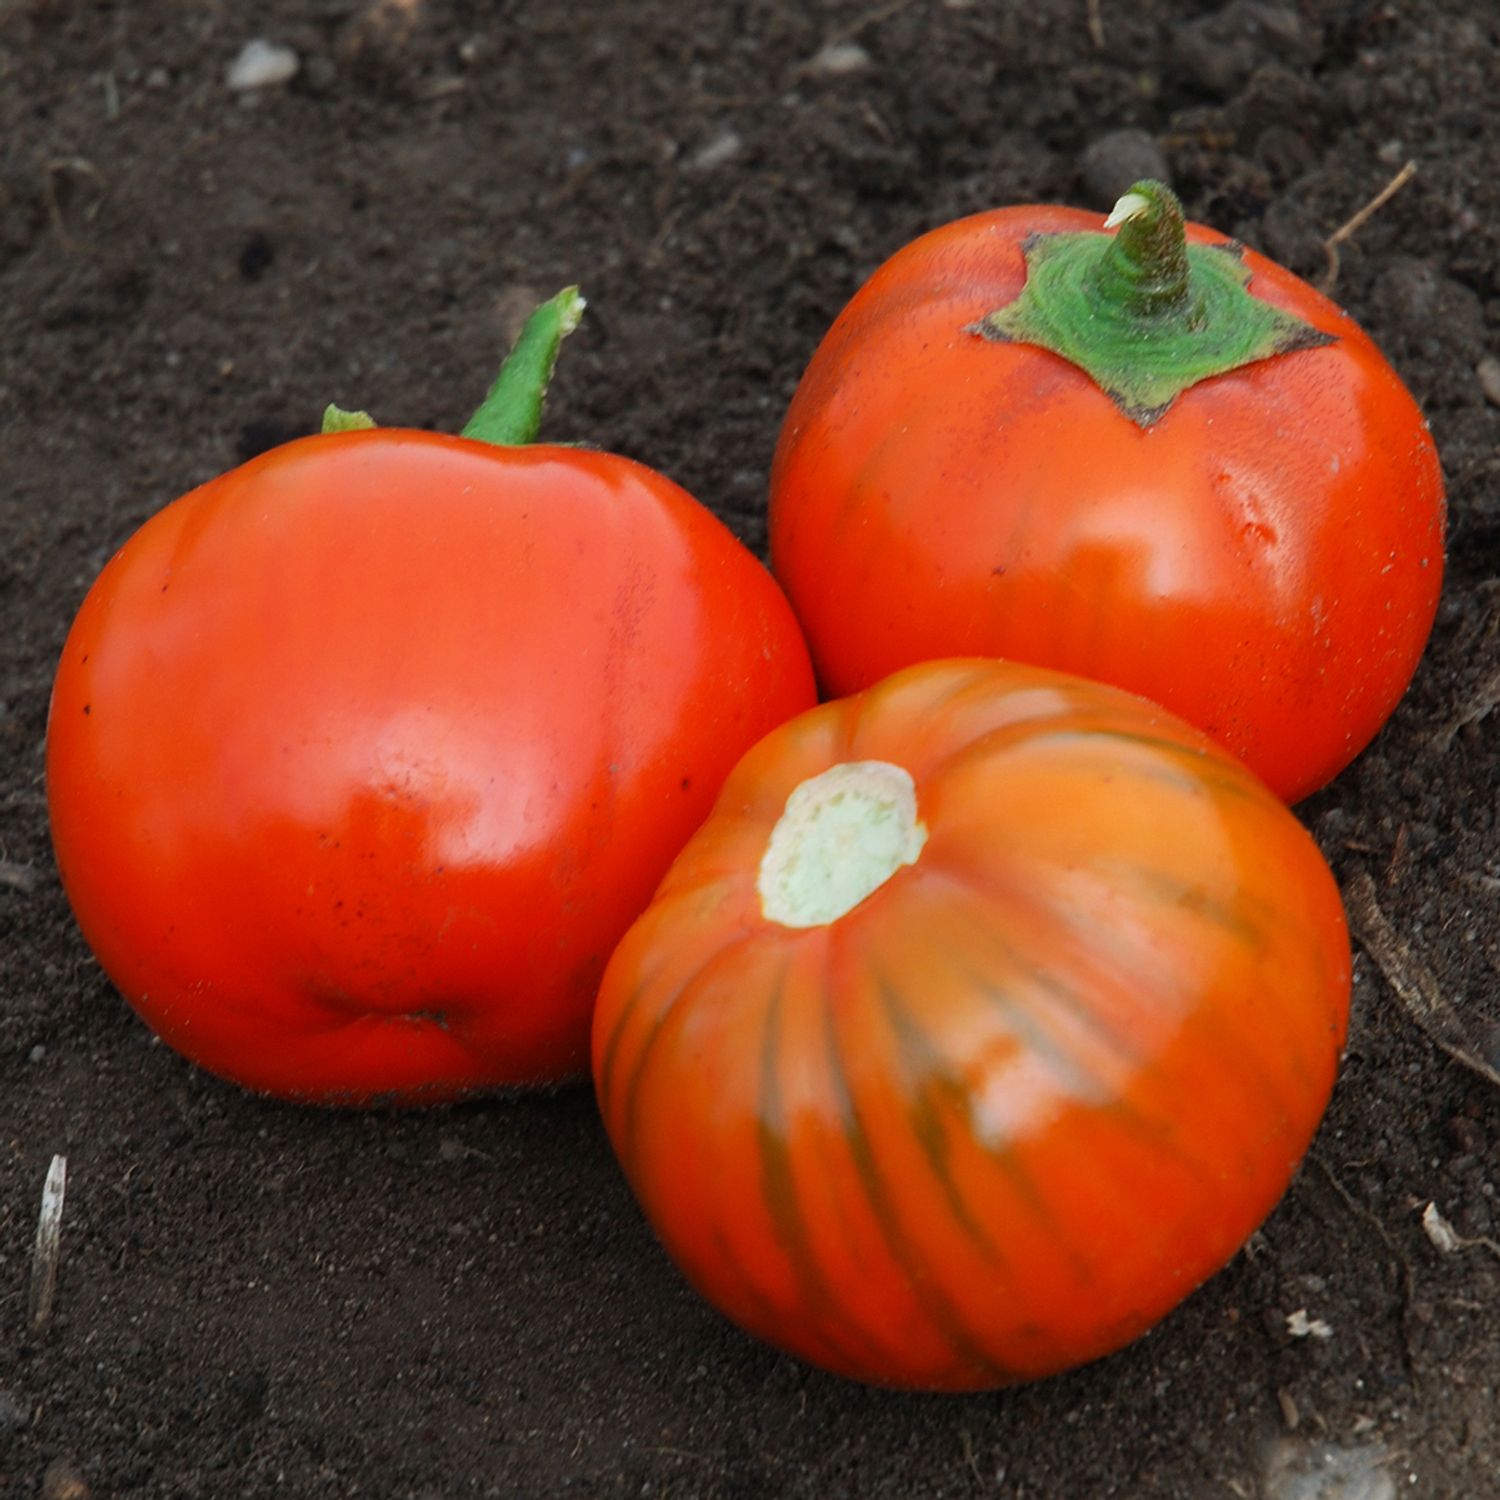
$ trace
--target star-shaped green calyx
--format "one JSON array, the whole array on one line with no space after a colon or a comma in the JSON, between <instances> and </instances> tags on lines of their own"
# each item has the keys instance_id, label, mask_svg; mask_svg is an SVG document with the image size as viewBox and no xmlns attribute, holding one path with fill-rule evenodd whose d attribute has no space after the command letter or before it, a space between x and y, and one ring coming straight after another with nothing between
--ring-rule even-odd
<instances>
[{"instance_id":1,"label":"star-shaped green calyx","mask_svg":"<svg viewBox=\"0 0 1500 1500\"><path fill-rule=\"evenodd\" d=\"M1251 278L1238 246L1187 244L1181 204L1166 185L1149 180L1136 183L1117 203L1103 226L1116 234L1087 231L1032 235L1022 246L1028 277L1020 295L970 328L987 339L1036 345L1065 358L1086 372L1129 418L1145 429L1159 419L1183 391L1203 380L1257 361L1330 343L1335 337L1253 296L1247 289Z\"/></svg>"}]
</instances>

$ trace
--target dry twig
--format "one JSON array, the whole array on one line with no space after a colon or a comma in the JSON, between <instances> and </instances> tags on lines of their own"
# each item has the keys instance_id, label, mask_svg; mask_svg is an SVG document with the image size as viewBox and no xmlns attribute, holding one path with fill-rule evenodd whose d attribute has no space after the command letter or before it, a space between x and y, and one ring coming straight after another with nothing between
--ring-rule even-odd
<instances>
[{"instance_id":1,"label":"dry twig","mask_svg":"<svg viewBox=\"0 0 1500 1500\"><path fill-rule=\"evenodd\" d=\"M1405 863L1409 844L1409 824L1403 819L1398 828L1390 858L1385 873L1385 885L1389 888L1395 885L1400 872Z\"/></svg>"},{"instance_id":2,"label":"dry twig","mask_svg":"<svg viewBox=\"0 0 1500 1500\"><path fill-rule=\"evenodd\" d=\"M887 2L869 10L844 25L831 30L824 38L823 49L851 40L869 27L881 24L907 7L913 0L887 0Z\"/></svg>"},{"instance_id":3,"label":"dry twig","mask_svg":"<svg viewBox=\"0 0 1500 1500\"><path fill-rule=\"evenodd\" d=\"M1343 892L1351 930L1374 961L1408 1016L1440 1049L1496 1086L1500 1086L1500 1070L1472 1044L1461 1016L1442 993L1432 972L1415 957L1407 943L1396 932L1376 901L1374 879L1362 870L1349 881Z\"/></svg>"},{"instance_id":4,"label":"dry twig","mask_svg":"<svg viewBox=\"0 0 1500 1500\"><path fill-rule=\"evenodd\" d=\"M1381 191L1325 240L1324 249L1327 265L1325 275L1320 284L1320 291L1329 292L1337 281L1340 267L1339 246L1347 241L1398 191L1415 175L1418 169L1416 161L1408 161Z\"/></svg>"},{"instance_id":5,"label":"dry twig","mask_svg":"<svg viewBox=\"0 0 1500 1500\"><path fill-rule=\"evenodd\" d=\"M1314 1151L1310 1151L1307 1160L1316 1168L1350 1213L1364 1221L1379 1237L1398 1264L1404 1268L1409 1278L1410 1266L1389 1231L1376 1214L1354 1196L1321 1155Z\"/></svg>"},{"instance_id":6,"label":"dry twig","mask_svg":"<svg viewBox=\"0 0 1500 1500\"><path fill-rule=\"evenodd\" d=\"M1087 18L1090 37L1095 50L1103 51L1106 45L1101 8L1101 0L1087 0Z\"/></svg>"},{"instance_id":7,"label":"dry twig","mask_svg":"<svg viewBox=\"0 0 1500 1500\"><path fill-rule=\"evenodd\" d=\"M793 65L787 71L783 80L784 86L793 86L815 69L815 60L823 57L852 41L868 28L882 24L909 6L913 0L888 0L883 4L872 8L826 33L820 46L812 56Z\"/></svg>"},{"instance_id":8,"label":"dry twig","mask_svg":"<svg viewBox=\"0 0 1500 1500\"><path fill-rule=\"evenodd\" d=\"M1356 1198L1320 1154L1310 1150L1307 1160L1320 1174L1351 1215L1368 1225L1385 1247L1399 1275L1399 1317L1407 1370L1416 1377L1416 1358L1409 1326L1409 1321L1415 1299L1416 1279L1414 1266L1380 1218L1368 1207Z\"/></svg>"},{"instance_id":9,"label":"dry twig","mask_svg":"<svg viewBox=\"0 0 1500 1500\"><path fill-rule=\"evenodd\" d=\"M45 1328L52 1314L60 1255L60 1234L66 1184L66 1157L54 1154L44 1185L33 1260L28 1317L29 1327L35 1334Z\"/></svg>"},{"instance_id":10,"label":"dry twig","mask_svg":"<svg viewBox=\"0 0 1500 1500\"><path fill-rule=\"evenodd\" d=\"M959 1434L964 1461L976 1484L983 1488L984 1482L978 1464L971 1435L966 1428L961 1428Z\"/></svg>"}]
</instances>

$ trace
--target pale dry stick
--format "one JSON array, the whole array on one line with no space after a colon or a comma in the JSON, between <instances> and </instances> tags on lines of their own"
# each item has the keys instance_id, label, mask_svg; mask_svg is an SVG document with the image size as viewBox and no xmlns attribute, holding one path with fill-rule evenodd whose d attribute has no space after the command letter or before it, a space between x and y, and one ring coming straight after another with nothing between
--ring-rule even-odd
<instances>
[{"instance_id":1,"label":"pale dry stick","mask_svg":"<svg viewBox=\"0 0 1500 1500\"><path fill-rule=\"evenodd\" d=\"M1385 871L1384 882L1388 888L1395 885L1399 874L1405 863L1409 844L1409 825L1404 818L1398 828L1390 858Z\"/></svg>"},{"instance_id":2,"label":"pale dry stick","mask_svg":"<svg viewBox=\"0 0 1500 1500\"><path fill-rule=\"evenodd\" d=\"M1411 1282L1412 1273L1410 1265L1381 1219L1369 1208L1358 1200L1319 1153L1315 1151L1309 1151L1307 1161L1317 1169L1351 1214L1360 1219L1370 1226L1385 1245L1396 1262L1403 1268L1407 1282Z\"/></svg>"},{"instance_id":3,"label":"pale dry stick","mask_svg":"<svg viewBox=\"0 0 1500 1500\"><path fill-rule=\"evenodd\" d=\"M851 40L869 27L881 24L907 7L913 0L889 0L884 4L873 8L840 27L831 30L823 39L823 49Z\"/></svg>"},{"instance_id":4,"label":"pale dry stick","mask_svg":"<svg viewBox=\"0 0 1500 1500\"><path fill-rule=\"evenodd\" d=\"M50 1319L54 1303L60 1252L60 1236L66 1184L66 1157L54 1154L45 1180L33 1259L28 1316L29 1325L33 1333L41 1333Z\"/></svg>"},{"instance_id":5,"label":"pale dry stick","mask_svg":"<svg viewBox=\"0 0 1500 1500\"><path fill-rule=\"evenodd\" d=\"M1408 1371L1415 1379L1416 1363L1408 1322L1416 1293L1416 1269L1378 1215L1354 1196L1324 1159L1315 1151L1309 1151L1307 1161L1318 1169L1326 1182L1352 1215L1370 1226L1390 1254L1400 1274L1400 1322Z\"/></svg>"},{"instance_id":6,"label":"pale dry stick","mask_svg":"<svg viewBox=\"0 0 1500 1500\"><path fill-rule=\"evenodd\" d=\"M1333 232L1325 241L1323 246L1327 263L1327 269L1319 287L1326 295L1337 281L1340 268L1339 245L1347 241L1416 174L1418 167L1416 161L1410 159L1381 190L1345 223Z\"/></svg>"},{"instance_id":7,"label":"pale dry stick","mask_svg":"<svg viewBox=\"0 0 1500 1500\"><path fill-rule=\"evenodd\" d=\"M1106 45L1101 8L1101 0L1087 0L1087 21L1091 41L1096 50L1103 51Z\"/></svg>"},{"instance_id":8,"label":"pale dry stick","mask_svg":"<svg viewBox=\"0 0 1500 1500\"><path fill-rule=\"evenodd\" d=\"M1461 1016L1443 995L1432 972L1417 959L1393 927L1376 901L1374 879L1362 870L1346 884L1343 893L1351 931L1372 958L1407 1015L1436 1046L1496 1086L1500 1086L1500 1070L1472 1044Z\"/></svg>"},{"instance_id":9,"label":"pale dry stick","mask_svg":"<svg viewBox=\"0 0 1500 1500\"><path fill-rule=\"evenodd\" d=\"M984 1483L978 1464L971 1435L965 1427L959 1431L963 1456L967 1466L977 1484L983 1487Z\"/></svg>"}]
</instances>

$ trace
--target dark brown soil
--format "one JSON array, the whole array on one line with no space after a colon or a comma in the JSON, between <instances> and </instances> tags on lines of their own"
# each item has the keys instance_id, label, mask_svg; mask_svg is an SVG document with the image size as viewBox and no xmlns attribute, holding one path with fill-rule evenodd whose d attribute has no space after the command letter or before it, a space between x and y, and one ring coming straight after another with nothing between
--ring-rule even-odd
<instances>
[{"instance_id":1,"label":"dark brown soil","mask_svg":"<svg viewBox=\"0 0 1500 1500\"><path fill-rule=\"evenodd\" d=\"M0 529L4 547L0 679L0 1495L197 1496L1005 1497L1009 1500L1500 1497L1500 1090L1454 1053L1500 1064L1497 640L1500 635L1500 366L1490 364L1500 322L1500 17L1476 0L1235 0L1227 6L1082 0L683 4L678 0L300 0L262 4L0 0ZM41 755L50 677L70 616L110 550L173 495L311 424L330 398L406 425L455 425L477 401L520 310L567 281L582 282L592 311L565 354L547 429L634 455L676 477L760 547L768 460L787 399L820 333L867 272L914 233L972 209L1032 198L1104 205L1137 174L1168 172L1191 211L1316 278L1326 269L1322 243L1410 159L1419 173L1343 244L1336 293L1381 343L1428 412L1445 461L1453 507L1446 605L1417 683L1374 748L1302 809L1349 893L1361 933L1349 1058L1310 1163L1248 1250L1151 1335L1116 1358L1031 1388L958 1400L869 1391L811 1371L743 1337L688 1292L635 1211L583 1089L410 1115L314 1113L244 1096L157 1046L99 973L72 924L48 851ZM43 1335L27 1331L27 1283L42 1181L54 1152L70 1161L57 1313ZM296 49L301 71L289 84L236 96L225 69L255 34ZM1430 1201L1469 1243L1445 1255L1422 1228Z\"/></svg>"}]
</instances>

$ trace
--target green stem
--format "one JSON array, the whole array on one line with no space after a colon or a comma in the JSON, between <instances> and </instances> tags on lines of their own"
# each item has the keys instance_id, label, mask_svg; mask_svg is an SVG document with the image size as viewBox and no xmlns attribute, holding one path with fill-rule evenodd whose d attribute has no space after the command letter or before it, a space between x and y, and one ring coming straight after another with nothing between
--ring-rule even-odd
<instances>
[{"instance_id":1,"label":"green stem","mask_svg":"<svg viewBox=\"0 0 1500 1500\"><path fill-rule=\"evenodd\" d=\"M1160 419L1182 393L1198 383L1253 363L1329 343L1333 337L1259 299L1249 291L1250 274L1238 245L1188 243L1181 205L1166 185L1149 180L1136 183L1117 203L1100 232L1035 234L1022 245L1028 278L1019 295L968 330L992 341L1031 344L1064 358L1086 373L1129 419L1145 429Z\"/></svg>"},{"instance_id":2,"label":"green stem","mask_svg":"<svg viewBox=\"0 0 1500 1500\"><path fill-rule=\"evenodd\" d=\"M537 309L527 321L482 404L462 430L462 437L502 446L519 446L533 442L539 430L545 395L563 339L577 327L586 304L576 287L567 287Z\"/></svg>"},{"instance_id":3,"label":"green stem","mask_svg":"<svg viewBox=\"0 0 1500 1500\"><path fill-rule=\"evenodd\" d=\"M1121 198L1105 223L1105 229L1120 226L1098 262L1094 285L1096 295L1138 317L1191 315L1196 301L1191 292L1184 217L1178 197L1162 183L1148 180L1137 183Z\"/></svg>"},{"instance_id":4,"label":"green stem","mask_svg":"<svg viewBox=\"0 0 1500 1500\"><path fill-rule=\"evenodd\" d=\"M320 430L324 434L370 429L377 425L368 412L344 410L331 402L325 409Z\"/></svg>"}]
</instances>

